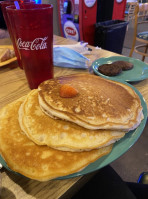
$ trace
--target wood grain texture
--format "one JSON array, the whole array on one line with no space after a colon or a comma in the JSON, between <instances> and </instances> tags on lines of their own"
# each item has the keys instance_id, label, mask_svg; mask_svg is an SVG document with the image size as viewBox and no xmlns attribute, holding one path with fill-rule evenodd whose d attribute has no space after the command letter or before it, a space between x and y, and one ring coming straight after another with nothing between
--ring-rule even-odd
<instances>
[{"instance_id":1,"label":"wood grain texture","mask_svg":"<svg viewBox=\"0 0 148 199\"><path fill-rule=\"evenodd\" d=\"M2 181L1 198L4 199L41 199L39 198L46 199L52 199L65 198L67 199L85 183L86 183L88 179L92 177L93 173L86 175L82 177L78 177L70 179L60 180L54 180L46 182L40 182L26 178L20 175L15 175L17 174L2 169ZM0 67L0 108L9 103L17 99L22 96L26 95L30 90L27 83L25 75L23 70L21 70L18 66L16 61L6 66ZM114 56L118 54L116 54L108 51L96 49L95 47L90 46L92 49L91 54L86 56L90 59L89 69L85 70L77 69L71 69L58 67L54 67L54 76L68 75L69 74L84 72L88 73L90 72L92 73L91 67L91 63L95 60L102 57ZM132 84L141 92L145 99L148 105L148 79L143 81ZM72 44L76 42L74 41L65 39L65 38L54 36L54 44ZM10 39L4 39L0 41L0 45L7 45L11 44Z\"/></svg>"}]
</instances>

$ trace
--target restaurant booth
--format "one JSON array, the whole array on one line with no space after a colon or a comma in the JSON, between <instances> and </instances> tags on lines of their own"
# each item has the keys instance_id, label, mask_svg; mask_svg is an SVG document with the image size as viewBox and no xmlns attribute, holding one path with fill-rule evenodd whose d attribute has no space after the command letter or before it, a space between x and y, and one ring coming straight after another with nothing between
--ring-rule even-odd
<instances>
[{"instance_id":1,"label":"restaurant booth","mask_svg":"<svg viewBox=\"0 0 148 199\"><path fill-rule=\"evenodd\" d=\"M126 0L74 0L59 0L58 2L57 0L58 6L58 11L60 27L61 35L64 37L72 39L78 41L83 41L87 42L91 45L94 45L94 40L95 24L98 22L108 20L117 19L122 20L124 19L124 15L126 4Z\"/></svg>"}]
</instances>

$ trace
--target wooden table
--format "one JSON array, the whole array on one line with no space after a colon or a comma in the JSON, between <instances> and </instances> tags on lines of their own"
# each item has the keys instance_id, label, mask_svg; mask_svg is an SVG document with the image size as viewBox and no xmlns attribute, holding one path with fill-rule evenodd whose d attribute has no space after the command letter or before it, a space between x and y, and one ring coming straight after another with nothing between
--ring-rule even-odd
<instances>
[{"instance_id":1,"label":"wooden table","mask_svg":"<svg viewBox=\"0 0 148 199\"><path fill-rule=\"evenodd\" d=\"M37 199L51 199L64 198L68 199L75 192L94 175L92 174L94 173L83 176L70 179L60 180L54 180L46 182L39 182L34 180L30 180L24 177L20 176L8 171L3 168L0 173L2 180L2 189L0 190L2 199ZM23 70L18 67L17 62L15 62L0 68L0 108L9 103L28 93L30 90L27 83L25 75ZM117 54L90 46L92 49L91 54L86 56L92 61L99 58L117 55ZM90 66L88 70L74 69L62 68L58 67L54 67L54 71L55 77L58 76L76 73L85 72L87 73L92 72ZM141 93L145 99L148 105L148 79L142 81L133 84ZM65 38L54 36L54 44L72 44L76 42L74 41L65 39ZM0 40L0 45L8 45L11 43L9 38ZM1 186L1 180L0 183ZM90 64L91 67L91 62Z\"/></svg>"}]
</instances>

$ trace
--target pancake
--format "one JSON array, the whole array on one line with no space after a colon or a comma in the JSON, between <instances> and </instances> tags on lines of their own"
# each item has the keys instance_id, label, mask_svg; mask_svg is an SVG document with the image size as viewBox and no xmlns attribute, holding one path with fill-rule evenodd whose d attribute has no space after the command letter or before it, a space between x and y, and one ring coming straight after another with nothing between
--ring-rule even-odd
<instances>
[{"instance_id":1,"label":"pancake","mask_svg":"<svg viewBox=\"0 0 148 199\"><path fill-rule=\"evenodd\" d=\"M38 89L31 91L27 96L24 102L21 106L19 110L19 122L22 129L30 139L34 142L39 145L47 145L53 148L65 151L88 151L94 149L100 148L111 144L120 139L125 135L125 132L120 131L102 130L90 130L77 125L71 122L66 121L62 120L57 120L53 119L42 112L39 106L38 99Z\"/></svg>"},{"instance_id":2,"label":"pancake","mask_svg":"<svg viewBox=\"0 0 148 199\"><path fill-rule=\"evenodd\" d=\"M53 149L49 147L45 146L39 146L30 140L29 140L27 136L21 133L21 131L18 120L18 111L20 106L23 101L22 97L21 99L17 100L1 109L0 114L0 153L6 162L9 168L25 176L36 180L43 181L55 178L60 176L64 176L78 171L84 168L90 163L107 154L111 151L112 145L99 149L86 152L81 152L77 153L73 152L65 152Z\"/></svg>"},{"instance_id":3,"label":"pancake","mask_svg":"<svg viewBox=\"0 0 148 199\"><path fill-rule=\"evenodd\" d=\"M74 75L58 77L54 79L48 80L40 84L38 88L39 92L39 103L43 111L49 116L64 119L75 123L85 128L92 129L115 129L127 131L134 129L138 126L143 118L143 114L142 109L140 98L132 88L122 83L109 80L97 76L86 74L76 74ZM64 98L60 96L60 89L62 84L67 84L76 89L79 93L74 97L68 98Z\"/></svg>"}]
</instances>

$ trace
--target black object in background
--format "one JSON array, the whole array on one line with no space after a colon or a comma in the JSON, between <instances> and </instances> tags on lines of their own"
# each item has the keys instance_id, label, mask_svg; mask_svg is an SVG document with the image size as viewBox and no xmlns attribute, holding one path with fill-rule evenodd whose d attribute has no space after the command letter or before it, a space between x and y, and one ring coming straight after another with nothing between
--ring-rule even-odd
<instances>
[{"instance_id":1,"label":"black object in background","mask_svg":"<svg viewBox=\"0 0 148 199\"><path fill-rule=\"evenodd\" d=\"M123 45L126 32L127 25L128 23L127 21L117 20L110 20L106 21L97 23L96 24L95 32L94 45L113 52L121 54L122 52Z\"/></svg>"},{"instance_id":2,"label":"black object in background","mask_svg":"<svg viewBox=\"0 0 148 199\"><path fill-rule=\"evenodd\" d=\"M79 192L74 195L71 199L147 199L148 197L148 184L142 184L131 182L124 182L122 179L110 165L107 166L99 170L90 181L89 181L81 188Z\"/></svg>"},{"instance_id":3,"label":"black object in background","mask_svg":"<svg viewBox=\"0 0 148 199\"><path fill-rule=\"evenodd\" d=\"M0 8L0 29L7 29L7 28L3 15L1 8L1 5ZM1 0L0 1L1 3Z\"/></svg>"},{"instance_id":4,"label":"black object in background","mask_svg":"<svg viewBox=\"0 0 148 199\"><path fill-rule=\"evenodd\" d=\"M113 9L114 4L114 0L97 0L97 17L96 21L99 22L110 20L112 19Z\"/></svg>"},{"instance_id":5,"label":"black object in background","mask_svg":"<svg viewBox=\"0 0 148 199\"><path fill-rule=\"evenodd\" d=\"M87 183L85 185L78 193L74 195L71 199L136 199L136 197L129 188L126 184L116 172L109 166L107 166L100 170L99 170L97 174Z\"/></svg>"}]
</instances>

